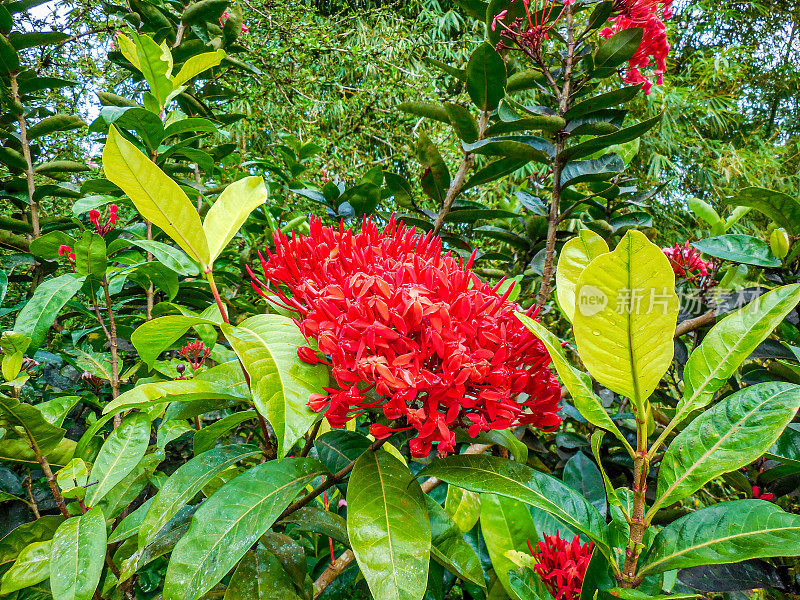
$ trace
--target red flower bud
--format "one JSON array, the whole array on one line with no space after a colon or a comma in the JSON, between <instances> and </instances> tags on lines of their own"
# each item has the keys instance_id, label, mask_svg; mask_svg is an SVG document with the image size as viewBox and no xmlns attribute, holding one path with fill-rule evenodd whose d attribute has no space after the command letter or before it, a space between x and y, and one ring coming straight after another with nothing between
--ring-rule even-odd
<instances>
[{"instance_id":1,"label":"red flower bud","mask_svg":"<svg viewBox=\"0 0 800 600\"><path fill-rule=\"evenodd\" d=\"M302 361L312 365L317 365L320 361L315 352L312 348L304 346L297 349L297 355Z\"/></svg>"},{"instance_id":2,"label":"red flower bud","mask_svg":"<svg viewBox=\"0 0 800 600\"><path fill-rule=\"evenodd\" d=\"M99 223L100 215L99 211L95 210L97 209L94 209L90 210L89 215L90 221L96 225Z\"/></svg>"},{"instance_id":3,"label":"red flower bud","mask_svg":"<svg viewBox=\"0 0 800 600\"><path fill-rule=\"evenodd\" d=\"M59 256L63 256L67 255L72 252L72 250L70 246L66 245L61 245L58 250L58 252Z\"/></svg>"}]
</instances>

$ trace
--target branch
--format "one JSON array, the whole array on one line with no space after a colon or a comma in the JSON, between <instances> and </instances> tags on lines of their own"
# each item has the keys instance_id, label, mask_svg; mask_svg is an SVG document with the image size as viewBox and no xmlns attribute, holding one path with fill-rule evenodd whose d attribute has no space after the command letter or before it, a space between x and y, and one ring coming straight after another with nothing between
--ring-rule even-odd
<instances>
[{"instance_id":1,"label":"branch","mask_svg":"<svg viewBox=\"0 0 800 600\"><path fill-rule=\"evenodd\" d=\"M716 314L714 310L709 310L709 311L697 317L686 320L677 325L673 338L677 338L710 323L714 322L716 318Z\"/></svg>"}]
</instances>

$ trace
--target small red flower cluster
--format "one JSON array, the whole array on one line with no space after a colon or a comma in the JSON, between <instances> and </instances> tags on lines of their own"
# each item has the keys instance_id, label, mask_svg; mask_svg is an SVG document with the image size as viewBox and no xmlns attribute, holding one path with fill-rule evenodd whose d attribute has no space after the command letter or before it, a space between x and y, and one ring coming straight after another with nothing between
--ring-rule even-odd
<instances>
[{"instance_id":1,"label":"small red flower cluster","mask_svg":"<svg viewBox=\"0 0 800 600\"><path fill-rule=\"evenodd\" d=\"M544 541L538 541L535 551L528 540L528 546L537 563L534 568L542 579L546 587L556 600L579 600L582 586L592 553L592 542L581 545L579 536L575 536L571 542L561 539L557 530L556 536L544 535Z\"/></svg>"},{"instance_id":2,"label":"small red flower cluster","mask_svg":"<svg viewBox=\"0 0 800 600\"><path fill-rule=\"evenodd\" d=\"M250 270L254 289L267 299L299 313L298 324L306 338L316 339L321 353L328 356L339 389L326 388L328 395L314 394L308 404L315 412L327 409L326 416L332 427L339 427L369 408L380 408L384 416L393 421L404 419L406 427L392 429L384 425L373 425L370 433L380 438L402 429L416 429L417 435L409 444L414 457L428 456L435 442L441 454L455 451L454 427L465 427L474 438L479 432L528 424L548 430L559 426L560 386L548 366L550 359L542 343L515 318L516 306L507 300L510 289L502 296L468 270L475 255L466 265L449 254L442 255L441 240L429 234L424 237L396 222L393 215L383 232L370 220L365 219L360 234L348 229L323 226L320 219L312 216L309 236L274 234L275 252L267 251L270 260L260 259L267 284L261 283ZM299 357L309 363L321 361L310 348L300 348ZM277 286L285 286L291 293L287 296Z\"/></svg>"},{"instance_id":3,"label":"small red flower cluster","mask_svg":"<svg viewBox=\"0 0 800 600\"><path fill-rule=\"evenodd\" d=\"M666 70L666 61L670 48L667 38L666 26L663 21L672 18L672 0L615 0L614 15L608 20L613 24L599 32L606 38L627 29L643 28L643 39L637 51L629 61L625 82L632 84L643 84L642 88L646 94L650 93L653 83L642 71L650 65L651 59L655 61L655 78L658 85L663 85L663 76Z\"/></svg>"},{"instance_id":4,"label":"small red flower cluster","mask_svg":"<svg viewBox=\"0 0 800 600\"><path fill-rule=\"evenodd\" d=\"M211 351L209 348L205 347L203 341L196 339L195 341L188 344L181 348L179 352L189 363L191 367L195 370L199 369L202 365L205 359L209 356Z\"/></svg>"},{"instance_id":5,"label":"small red flower cluster","mask_svg":"<svg viewBox=\"0 0 800 600\"><path fill-rule=\"evenodd\" d=\"M512 48L504 42L506 41L512 42L525 52L535 58L540 56L541 45L544 40L549 39L549 31L554 27L568 5L572 4L573 0L543 0L542 7L539 9L539 0L534 0L531 7L531 0L522 0L526 14L526 19L518 18L508 25L504 21L507 17L508 10L501 11L492 19L491 28L494 32L499 25L501 29L501 40L497 45L498 52L504 48ZM551 19L554 8L557 3L560 8L560 12L555 18Z\"/></svg>"},{"instance_id":6,"label":"small red flower cluster","mask_svg":"<svg viewBox=\"0 0 800 600\"><path fill-rule=\"evenodd\" d=\"M71 247L67 245L59 245L58 254L60 256L67 256L68 260L73 263L76 261L76 256Z\"/></svg>"},{"instance_id":7,"label":"small red flower cluster","mask_svg":"<svg viewBox=\"0 0 800 600\"><path fill-rule=\"evenodd\" d=\"M91 223L95 226L95 230L99 235L104 236L114 228L115 223L119 220L118 213L118 206L112 203L109 207L109 216L105 224L101 224L101 215L99 211L95 209L90 210L89 215Z\"/></svg>"},{"instance_id":8,"label":"small red flower cluster","mask_svg":"<svg viewBox=\"0 0 800 600\"><path fill-rule=\"evenodd\" d=\"M229 19L231 15L228 11L224 11L219 19L220 26L224 26L225 22ZM249 33L249 28L246 24L242 24L241 29L241 33Z\"/></svg>"},{"instance_id":9,"label":"small red flower cluster","mask_svg":"<svg viewBox=\"0 0 800 600\"><path fill-rule=\"evenodd\" d=\"M713 263L704 261L700 258L700 253L686 241L682 246L679 242L673 247L665 247L661 250L668 258L676 277L683 277L689 279L694 279L698 277L707 276L713 267Z\"/></svg>"},{"instance_id":10,"label":"small red flower cluster","mask_svg":"<svg viewBox=\"0 0 800 600\"><path fill-rule=\"evenodd\" d=\"M767 501L772 501L774 498L774 494L770 492L762 493L758 486L752 486L752 492L753 498L760 499Z\"/></svg>"}]
</instances>

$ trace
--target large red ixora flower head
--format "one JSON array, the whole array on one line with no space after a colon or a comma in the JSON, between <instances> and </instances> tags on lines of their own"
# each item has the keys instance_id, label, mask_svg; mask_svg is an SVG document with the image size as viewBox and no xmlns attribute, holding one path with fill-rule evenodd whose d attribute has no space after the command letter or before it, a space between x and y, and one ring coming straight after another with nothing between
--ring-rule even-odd
<instances>
[{"instance_id":1,"label":"large red ixora flower head","mask_svg":"<svg viewBox=\"0 0 800 600\"><path fill-rule=\"evenodd\" d=\"M700 253L687 241L683 244L678 243L673 247L668 247L662 248L662 252L667 256L676 276L691 279L709 275L709 270L713 269L713 263L704 261L700 258Z\"/></svg>"},{"instance_id":2,"label":"large red ixora flower head","mask_svg":"<svg viewBox=\"0 0 800 600\"><path fill-rule=\"evenodd\" d=\"M579 536L575 536L571 542L561 539L558 530L555 536L549 535L544 535L544 541L539 541L535 550L528 541L529 550L538 563L533 567L542 579L546 587L556 600L576 600L580 598L581 590L592 552L592 542L581 545Z\"/></svg>"},{"instance_id":3,"label":"large red ixora flower head","mask_svg":"<svg viewBox=\"0 0 800 600\"><path fill-rule=\"evenodd\" d=\"M641 83L645 93L649 94L653 84L650 77L642 72L650 65L652 59L655 63L655 77L657 85L662 85L666 66L666 61L670 48L667 38L666 26L663 21L671 18L673 14L672 8L673 0L615 0L612 16L609 20L612 24L601 31L601 35L607 38L623 30L635 28L643 28L643 38L638 50L629 61L627 72L624 79L627 83L636 84Z\"/></svg>"},{"instance_id":4,"label":"large red ixora flower head","mask_svg":"<svg viewBox=\"0 0 800 600\"><path fill-rule=\"evenodd\" d=\"M267 284L260 282L250 270L254 288L261 295L298 313L297 321L305 337L316 339L320 352L328 357L338 388L326 388L327 395L314 394L308 404L315 411L324 410L332 427L339 427L368 408L378 408L396 426L374 425L371 431L377 437L386 437L399 429L415 429L418 435L409 443L414 457L428 456L435 442L442 455L455 449L454 427L465 427L474 438L479 432L527 424L549 430L559 425L560 387L548 366L550 359L544 347L515 317L516 306L507 300L510 289L502 296L468 270L473 258L466 264L441 250L441 240L429 234L423 237L395 220L394 215L382 232L371 220L365 219L360 234L344 228L323 226L320 219L312 216L309 236L274 234L275 251L260 259ZM312 363L321 360L311 352L300 352L300 357Z\"/></svg>"}]
</instances>

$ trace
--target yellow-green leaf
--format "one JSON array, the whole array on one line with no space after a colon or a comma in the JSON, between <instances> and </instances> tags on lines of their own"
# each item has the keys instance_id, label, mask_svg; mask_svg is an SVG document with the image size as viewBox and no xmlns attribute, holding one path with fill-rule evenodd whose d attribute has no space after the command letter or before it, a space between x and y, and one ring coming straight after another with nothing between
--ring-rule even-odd
<instances>
[{"instance_id":1,"label":"yellow-green leaf","mask_svg":"<svg viewBox=\"0 0 800 600\"><path fill-rule=\"evenodd\" d=\"M576 309L573 322L575 338L579 354L590 373L600 384L632 400L640 412L644 411L645 400L651 395L669 366L673 356L673 334L676 325L679 302L674 290L674 274L665 255L639 231L629 231L614 251L597 257L586 268L579 279L576 288Z\"/></svg>"},{"instance_id":2,"label":"yellow-green leaf","mask_svg":"<svg viewBox=\"0 0 800 600\"><path fill-rule=\"evenodd\" d=\"M225 188L207 214L203 223L203 227L210 253L209 267L219 255L254 209L265 203L267 196L267 191L262 177L251 176L241 179L229 185Z\"/></svg>"},{"instance_id":3,"label":"yellow-green leaf","mask_svg":"<svg viewBox=\"0 0 800 600\"><path fill-rule=\"evenodd\" d=\"M608 414L601 401L593 392L590 378L584 373L573 367L567 360L560 342L553 334L536 321L522 314L516 315L528 329L538 338L542 341L562 382L571 395L575 406L583 417L591 423L612 433L632 452L629 443Z\"/></svg>"},{"instance_id":4,"label":"yellow-green leaf","mask_svg":"<svg viewBox=\"0 0 800 600\"><path fill-rule=\"evenodd\" d=\"M582 229L576 237L568 241L563 247L559 257L556 274L556 299L563 314L572 322L574 317L575 309L575 287L581 274L591 261L601 255L609 252L608 245L604 239L589 229Z\"/></svg>"},{"instance_id":5,"label":"yellow-green leaf","mask_svg":"<svg viewBox=\"0 0 800 600\"><path fill-rule=\"evenodd\" d=\"M118 46L124 57L132 63L134 67L141 71L141 67L138 56L136 45L132 40L123 34L118 34L116 39Z\"/></svg>"},{"instance_id":6,"label":"yellow-green leaf","mask_svg":"<svg viewBox=\"0 0 800 600\"><path fill-rule=\"evenodd\" d=\"M177 75L172 77L173 86L176 88L183 85L204 71L220 64L222 60L226 55L226 51L219 49L215 51L203 53L190 57L183 65Z\"/></svg>"},{"instance_id":7,"label":"yellow-green leaf","mask_svg":"<svg viewBox=\"0 0 800 600\"><path fill-rule=\"evenodd\" d=\"M131 199L142 216L159 227L181 247L188 255L204 265L210 263L208 246L199 215L190 200L176 183L132 144L123 137L113 125L109 129L108 139L103 152L103 166L107 178L122 189Z\"/></svg>"}]
</instances>

